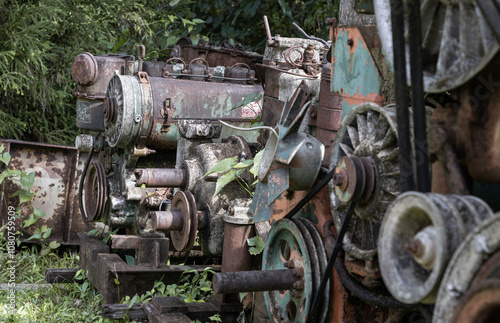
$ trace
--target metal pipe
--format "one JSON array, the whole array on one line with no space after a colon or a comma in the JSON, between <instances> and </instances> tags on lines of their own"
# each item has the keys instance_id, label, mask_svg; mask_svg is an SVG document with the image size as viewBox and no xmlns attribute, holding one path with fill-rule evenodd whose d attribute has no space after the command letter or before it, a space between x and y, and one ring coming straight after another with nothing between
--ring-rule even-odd
<instances>
[{"instance_id":1,"label":"metal pipe","mask_svg":"<svg viewBox=\"0 0 500 323\"><path fill-rule=\"evenodd\" d=\"M400 0L391 0L391 13L394 61L395 92L397 109L398 142L399 148L400 187L401 193L412 190L414 190L414 181L413 172L411 143L409 121L409 104L406 71L405 46L404 31L404 3Z\"/></svg>"},{"instance_id":2,"label":"metal pipe","mask_svg":"<svg viewBox=\"0 0 500 323\"><path fill-rule=\"evenodd\" d=\"M248 271L230 272L218 273L214 275L213 282L213 288L216 294L234 294L242 292L273 291L274 290L288 290L293 289L294 282L301 280L297 275L297 269L285 269L283 270Z\"/></svg>"},{"instance_id":3,"label":"metal pipe","mask_svg":"<svg viewBox=\"0 0 500 323\"><path fill-rule=\"evenodd\" d=\"M184 224L184 220L183 215L181 211L174 210L172 211L155 211L151 213L152 226L154 231L182 231Z\"/></svg>"},{"instance_id":4,"label":"metal pipe","mask_svg":"<svg viewBox=\"0 0 500 323\"><path fill-rule=\"evenodd\" d=\"M268 46L272 46L272 45L274 42L271 32L268 20L266 15L263 16L264 24L265 28L267 37Z\"/></svg>"},{"instance_id":5,"label":"metal pipe","mask_svg":"<svg viewBox=\"0 0 500 323\"><path fill-rule=\"evenodd\" d=\"M185 169L156 168L148 168L144 169L136 169L134 173L137 179L136 186L140 186L144 184L148 187L175 187L184 188L187 183L187 178Z\"/></svg>"},{"instance_id":6,"label":"metal pipe","mask_svg":"<svg viewBox=\"0 0 500 323\"><path fill-rule=\"evenodd\" d=\"M427 135L426 126L426 112L424 100L424 96L423 77L422 73L423 69L421 40L422 38L421 31L420 0L410 0L408 9L409 21L409 40L410 62L411 75L412 95L414 128L415 158L417 177L417 189L421 192L429 192L431 187L428 153Z\"/></svg>"},{"instance_id":7,"label":"metal pipe","mask_svg":"<svg viewBox=\"0 0 500 323\"><path fill-rule=\"evenodd\" d=\"M241 225L225 222L224 227L223 258L222 256L222 272L233 272L250 271L252 268L252 257L248 249L247 239L255 235L254 226L251 224ZM233 302L236 303L240 301L239 294L226 294L224 298L225 302L229 303Z\"/></svg>"}]
</instances>

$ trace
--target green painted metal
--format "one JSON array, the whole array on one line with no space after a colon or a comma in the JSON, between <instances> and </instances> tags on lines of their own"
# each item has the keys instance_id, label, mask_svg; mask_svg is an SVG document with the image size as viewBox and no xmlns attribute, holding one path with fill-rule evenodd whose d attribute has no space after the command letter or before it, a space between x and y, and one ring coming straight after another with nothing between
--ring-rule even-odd
<instances>
[{"instance_id":1,"label":"green painted metal","mask_svg":"<svg viewBox=\"0 0 500 323\"><path fill-rule=\"evenodd\" d=\"M285 219L281 219L274 224L269 232L263 254L262 270L287 269L284 265L285 262L292 260L294 264L294 268L304 268L304 290L274 291L264 293L265 302L269 317L271 321L286 322L305 322L308 317L309 309L313 300L313 282L310 259L309 253L304 239L299 229L291 220Z\"/></svg>"},{"instance_id":2,"label":"green painted metal","mask_svg":"<svg viewBox=\"0 0 500 323\"><path fill-rule=\"evenodd\" d=\"M340 104L342 108L342 117L345 117L354 106L365 101L381 101L383 93L382 89L383 83L382 77L373 59L369 49L358 28L339 28L332 53L332 70L331 89L336 95L341 97Z\"/></svg>"}]
</instances>

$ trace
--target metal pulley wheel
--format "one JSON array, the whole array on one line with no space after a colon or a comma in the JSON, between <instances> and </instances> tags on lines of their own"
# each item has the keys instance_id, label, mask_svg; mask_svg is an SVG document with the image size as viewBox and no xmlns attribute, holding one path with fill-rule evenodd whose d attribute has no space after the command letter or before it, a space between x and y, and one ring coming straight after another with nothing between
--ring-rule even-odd
<instances>
[{"instance_id":1,"label":"metal pulley wheel","mask_svg":"<svg viewBox=\"0 0 500 323\"><path fill-rule=\"evenodd\" d=\"M459 303L454 312L452 322L471 323L479 323L496 322L500 317L500 251L497 251L486 263L482 265L471 284L465 295L461 298Z\"/></svg>"},{"instance_id":2,"label":"metal pulley wheel","mask_svg":"<svg viewBox=\"0 0 500 323\"><path fill-rule=\"evenodd\" d=\"M464 84L480 72L497 53L500 47L495 35L485 19L476 1L466 0L423 0L420 5L422 36L422 51L424 86L426 92L438 93L453 89ZM390 0L374 0L374 4L379 34L383 48L390 62L393 62L392 26L391 19ZM407 56L407 71L411 70L408 56ZM410 0L404 0L406 6ZM405 29L407 41L409 36Z\"/></svg>"},{"instance_id":3,"label":"metal pulley wheel","mask_svg":"<svg viewBox=\"0 0 500 323\"><path fill-rule=\"evenodd\" d=\"M269 317L272 321L285 322L305 322L313 315L317 315L316 322L323 322L327 319L330 289L328 285L325 289L320 309L317 313L309 313L312 302L327 264L326 253L320 236L313 224L308 219L281 219L272 226L266 241L263 256L262 270L298 269L301 274L301 280L295 283L293 290L280 290L265 292L264 296Z\"/></svg>"},{"instance_id":4,"label":"metal pulley wheel","mask_svg":"<svg viewBox=\"0 0 500 323\"><path fill-rule=\"evenodd\" d=\"M354 198L357 202L351 222L344 238L344 249L351 257L367 261L373 260L377 252L378 233L383 216L391 203L399 194L398 135L395 121L396 115L395 106L381 107L372 103L364 103L357 106L345 117L334 141L330 169L335 168L335 175L329 185L333 221L338 233L342 222L342 215Z\"/></svg>"},{"instance_id":5,"label":"metal pulley wheel","mask_svg":"<svg viewBox=\"0 0 500 323\"><path fill-rule=\"evenodd\" d=\"M171 241L176 251L187 251L192 249L195 243L198 229L198 220L196 202L191 192L187 191L178 191L174 196L171 203L171 210L177 210L181 212L183 217L183 226L181 230L170 232Z\"/></svg>"},{"instance_id":6,"label":"metal pulley wheel","mask_svg":"<svg viewBox=\"0 0 500 323\"><path fill-rule=\"evenodd\" d=\"M498 301L500 286L498 282L500 242L500 212L485 220L462 241L450 260L440 285L433 314L433 323L464 322L497 322L500 309ZM455 317L461 320L456 322Z\"/></svg>"},{"instance_id":7,"label":"metal pulley wheel","mask_svg":"<svg viewBox=\"0 0 500 323\"><path fill-rule=\"evenodd\" d=\"M465 236L484 220L492 216L493 212L485 202L478 198L471 196L445 195L429 193L406 192L395 200L385 215L380 232L379 241L379 264L382 276L386 286L392 295L400 301L407 304L422 303L431 304L435 302L439 285L443 274L453 253Z\"/></svg>"},{"instance_id":8,"label":"metal pulley wheel","mask_svg":"<svg viewBox=\"0 0 500 323\"><path fill-rule=\"evenodd\" d=\"M98 221L102 220L105 210L108 197L108 189L104 166L98 161L93 161L90 165L86 175L83 188L85 213L87 214L87 221Z\"/></svg>"}]
</instances>

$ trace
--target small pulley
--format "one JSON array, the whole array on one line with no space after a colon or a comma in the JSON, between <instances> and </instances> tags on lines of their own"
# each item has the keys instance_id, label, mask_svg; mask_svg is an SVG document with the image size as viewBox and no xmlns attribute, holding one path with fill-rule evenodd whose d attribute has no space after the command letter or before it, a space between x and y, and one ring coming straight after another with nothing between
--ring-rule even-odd
<instances>
[{"instance_id":1,"label":"small pulley","mask_svg":"<svg viewBox=\"0 0 500 323\"><path fill-rule=\"evenodd\" d=\"M104 167L98 160L91 163L86 175L84 185L84 205L87 217L86 221L98 221L102 220L105 211L106 203L108 199L108 190L106 177Z\"/></svg>"}]
</instances>

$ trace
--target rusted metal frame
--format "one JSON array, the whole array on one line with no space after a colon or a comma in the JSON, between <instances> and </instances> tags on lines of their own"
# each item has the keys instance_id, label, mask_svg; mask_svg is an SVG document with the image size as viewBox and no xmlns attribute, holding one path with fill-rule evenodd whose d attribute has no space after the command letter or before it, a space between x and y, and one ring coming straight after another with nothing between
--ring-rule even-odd
<instances>
[{"instance_id":1,"label":"rusted metal frame","mask_svg":"<svg viewBox=\"0 0 500 323\"><path fill-rule=\"evenodd\" d=\"M58 202L51 199L44 200L42 209L46 211L48 219L42 219L37 224L21 230L24 236L23 240L32 235L35 229L43 224L54 227L52 236L48 240L55 240L63 244L74 244L78 243L75 230L90 230L87 223L81 220L74 208L78 208L78 203L72 203L77 186L79 152L74 147L27 142L16 140L1 140L0 144L5 145L5 152L10 152L12 157L8 167L15 169L24 169L28 172L34 171L36 180L40 178L47 178L37 169L41 168L56 173L49 179L60 181L64 187L53 186L41 187L44 191L35 193L34 205L40 208L40 199L45 197L45 194L57 189L59 204L55 204L55 209L50 206ZM0 213L6 217L8 212L2 212L10 204L14 203L9 196L9 191L4 189L0 195ZM18 188L10 181L4 181L3 187ZM36 159L35 163L18 157L25 154L29 155L31 159ZM15 225L20 227L23 218L18 218ZM47 205L49 208L47 213Z\"/></svg>"},{"instance_id":2,"label":"rusted metal frame","mask_svg":"<svg viewBox=\"0 0 500 323\"><path fill-rule=\"evenodd\" d=\"M391 11L392 31L394 55L394 60L393 64L394 68L396 96L397 112L398 142L399 148L400 188L401 193L415 189L414 188L413 163L411 143L411 138L409 122L410 118L409 113L409 102L407 90L406 64L405 45L404 33L400 32L404 29L404 5L402 1L398 0L391 0Z\"/></svg>"},{"instance_id":3,"label":"rusted metal frame","mask_svg":"<svg viewBox=\"0 0 500 323\"><path fill-rule=\"evenodd\" d=\"M186 270L193 270L202 271L208 266L198 266L200 265L188 266L172 265L168 266L162 264L158 267L154 267L146 265L127 265L118 255L109 253L110 249L102 240L90 237L84 233L80 233L80 268L82 268L94 287L96 287L103 296L107 303L118 303L120 298L137 294L142 294L151 289L155 282L160 280L168 284L175 284ZM220 266L211 266L215 272L220 271ZM119 285L115 284L115 279L119 281Z\"/></svg>"}]
</instances>

